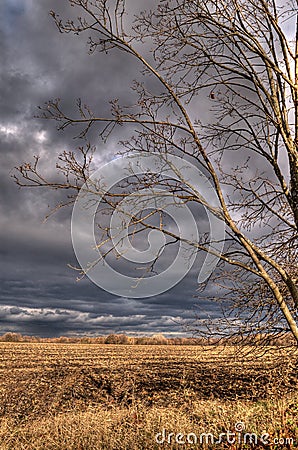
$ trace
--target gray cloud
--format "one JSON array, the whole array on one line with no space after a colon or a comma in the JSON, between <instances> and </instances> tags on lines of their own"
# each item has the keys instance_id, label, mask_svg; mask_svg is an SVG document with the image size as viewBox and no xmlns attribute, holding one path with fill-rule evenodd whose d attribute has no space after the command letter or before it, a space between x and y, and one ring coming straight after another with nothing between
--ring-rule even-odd
<instances>
[{"instance_id":1,"label":"gray cloud","mask_svg":"<svg viewBox=\"0 0 298 450\"><path fill-rule=\"evenodd\" d=\"M43 219L63 194L35 188L19 190L10 177L13 167L32 159L33 155L42 155L42 167L48 177L55 177L55 160L60 151L74 149L80 142L73 140L73 129L58 134L54 123L34 118L38 105L43 105L48 99L60 97L66 110L74 111L75 99L80 97L92 105L98 114L107 114L109 110L109 99L118 97L124 103L131 100L130 82L136 75L138 67L128 56L116 51L108 55L98 54L88 55L85 38L59 34L48 12L53 9L67 17L74 13L67 1L55 0L8 0L0 4L0 52L1 56L0 77L0 171L1 197L0 210L1 268L0 301L0 332L14 331L45 336L64 334L87 333L136 332L147 334L152 332L177 333L181 331L180 321L192 317L196 289L195 272L193 272L175 288L155 298L136 300L116 298L93 285L89 280L76 281L76 273L66 265L76 264L70 237L70 209L58 213L43 224ZM118 140L129 135L121 127L107 145L97 141L100 158L106 161L118 148ZM95 129L90 137L96 141ZM202 300L203 305L210 309L210 305Z\"/></svg>"}]
</instances>

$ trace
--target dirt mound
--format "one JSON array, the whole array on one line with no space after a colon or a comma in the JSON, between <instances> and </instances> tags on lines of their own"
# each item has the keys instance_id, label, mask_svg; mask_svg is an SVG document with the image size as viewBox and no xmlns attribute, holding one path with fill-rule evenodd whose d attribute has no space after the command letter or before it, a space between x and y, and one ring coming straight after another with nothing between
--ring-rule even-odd
<instances>
[{"instance_id":1,"label":"dirt mound","mask_svg":"<svg viewBox=\"0 0 298 450\"><path fill-rule=\"evenodd\" d=\"M69 410L79 407L81 410L90 404L107 403L110 389L107 374L98 370L96 374L90 368L60 368L48 369L41 372L26 373L16 377L7 389L1 394L0 405L0 416L7 415L21 419L36 415L41 416Z\"/></svg>"}]
</instances>

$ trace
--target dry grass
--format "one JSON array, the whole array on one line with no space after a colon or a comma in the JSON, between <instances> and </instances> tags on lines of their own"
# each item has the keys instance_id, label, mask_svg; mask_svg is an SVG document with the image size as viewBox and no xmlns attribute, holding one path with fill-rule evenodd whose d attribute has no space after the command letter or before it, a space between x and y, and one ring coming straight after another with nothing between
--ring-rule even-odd
<instances>
[{"instance_id":1,"label":"dry grass","mask_svg":"<svg viewBox=\"0 0 298 450\"><path fill-rule=\"evenodd\" d=\"M202 448L201 446L175 444L174 437L170 438L171 443L157 444L154 437L164 429L168 432L188 434L212 433L216 436L226 431L235 432L235 422L245 422L247 432L260 434L267 432L271 441L276 437L291 438L298 443L297 415L298 411L298 400L296 364L286 358L277 365L270 354L264 359L245 364L237 359L233 349L203 351L202 347L125 346L1 343L0 348L1 355L0 386L1 405L0 449L51 449L55 450L78 449L123 449ZM249 448L298 448L295 444L246 447L243 442L232 449ZM219 445L213 444L204 448L226 448L223 444Z\"/></svg>"}]
</instances>

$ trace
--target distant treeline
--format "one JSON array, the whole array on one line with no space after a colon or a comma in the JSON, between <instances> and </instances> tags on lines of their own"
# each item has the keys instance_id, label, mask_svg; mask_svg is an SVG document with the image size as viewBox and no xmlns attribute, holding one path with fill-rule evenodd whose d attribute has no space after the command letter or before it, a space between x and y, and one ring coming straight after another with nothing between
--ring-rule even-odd
<instances>
[{"instance_id":1,"label":"distant treeline","mask_svg":"<svg viewBox=\"0 0 298 450\"><path fill-rule=\"evenodd\" d=\"M8 332L0 336L0 342L14 342L35 343L92 344L112 344L135 345L197 345L232 344L236 344L245 343L249 345L267 345L282 346L291 344L291 336L286 334L278 338L269 334L265 335L259 335L257 334L251 338L249 342L245 341L240 338L228 339L221 339L211 338L205 339L201 337L174 337L168 338L161 334L155 334L151 336L129 336L125 334L110 334L106 336L99 336L95 337L85 336L64 336L48 338L33 336L21 335L23 334L12 332Z\"/></svg>"},{"instance_id":2,"label":"distant treeline","mask_svg":"<svg viewBox=\"0 0 298 450\"><path fill-rule=\"evenodd\" d=\"M161 334L156 334L152 336L144 337L145 336L140 337L130 336L123 334L112 334L105 336L90 337L88 336L73 337L65 336L47 338L35 336L29 336L18 333L8 332L0 336L0 342L25 342L48 343L46 342L55 343L60 343L105 344L143 345L161 344L168 345L202 345L208 342L200 338L190 338L186 337L180 338L179 337L167 338Z\"/></svg>"},{"instance_id":3,"label":"distant treeline","mask_svg":"<svg viewBox=\"0 0 298 450\"><path fill-rule=\"evenodd\" d=\"M52 343L71 343L94 344L113 344L136 345L180 345L206 345L208 341L201 338L179 337L167 338L161 334L156 334L149 337L140 337L130 336L123 334L112 334L105 336L92 337L86 336L74 337L64 336L48 338L33 336L28 336L12 332L8 332L0 336L0 342L5 342Z\"/></svg>"}]
</instances>

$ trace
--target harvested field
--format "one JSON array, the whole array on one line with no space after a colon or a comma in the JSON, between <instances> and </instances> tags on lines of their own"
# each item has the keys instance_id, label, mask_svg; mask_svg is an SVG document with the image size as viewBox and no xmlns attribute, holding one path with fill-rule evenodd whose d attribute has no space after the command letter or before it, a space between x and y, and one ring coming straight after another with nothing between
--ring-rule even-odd
<instances>
[{"instance_id":1,"label":"harvested field","mask_svg":"<svg viewBox=\"0 0 298 450\"><path fill-rule=\"evenodd\" d=\"M191 431L203 425L221 430L233 426L235 420L248 421L254 427L264 426L272 432L281 433L281 426L288 437L297 438L297 366L292 357L278 364L270 356L245 363L238 360L232 348L221 351L194 346L157 346L60 344L44 343L0 343L1 360L0 377L0 416L2 420L1 434L2 438L1 449L16 448L98 448L161 448L154 444L154 434L162 424L166 427L188 426ZM140 437L132 442L128 435L125 442L112 443L108 438L109 434L115 438L115 425L117 430L124 426L125 430L134 430L134 435ZM43 432L36 437L29 429L36 430L36 424L42 424ZM60 425L67 436L64 447L61 441L61 430L57 432ZM77 442L78 433L86 438L84 445ZM97 440L89 447L88 440L96 435ZM49 436L55 436L56 441L48 446ZM43 434L48 430L48 438ZM89 429L88 438L84 434Z\"/></svg>"}]
</instances>

